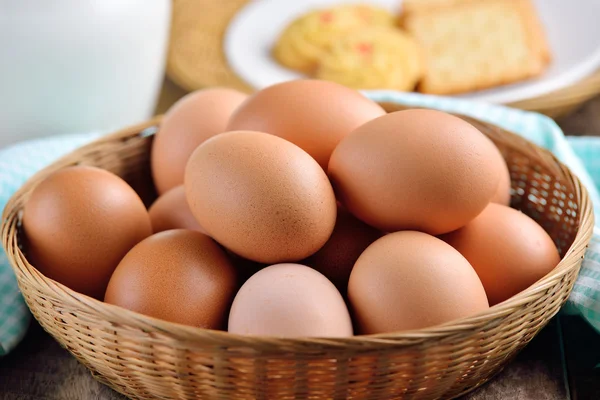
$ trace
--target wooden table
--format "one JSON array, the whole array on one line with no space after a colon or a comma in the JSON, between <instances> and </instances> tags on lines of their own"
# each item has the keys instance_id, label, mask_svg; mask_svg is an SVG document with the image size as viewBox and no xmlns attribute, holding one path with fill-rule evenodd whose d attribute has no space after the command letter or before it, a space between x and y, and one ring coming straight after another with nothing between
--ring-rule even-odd
<instances>
[{"instance_id":1,"label":"wooden table","mask_svg":"<svg viewBox=\"0 0 600 400\"><path fill-rule=\"evenodd\" d=\"M578 317L561 317L555 319L534 339L530 345L493 380L465 398L472 400L562 400L566 399L583 400L600 399L600 368L595 368L600 362L600 336ZM0 360L0 400L83 400L90 399L109 400L121 400L125 398L95 381L84 367L65 351L34 322L24 341L12 354ZM588 102L580 111L558 121L568 135L592 134L600 136L600 97ZM156 112L161 114L175 101L186 93L167 81Z\"/></svg>"}]
</instances>

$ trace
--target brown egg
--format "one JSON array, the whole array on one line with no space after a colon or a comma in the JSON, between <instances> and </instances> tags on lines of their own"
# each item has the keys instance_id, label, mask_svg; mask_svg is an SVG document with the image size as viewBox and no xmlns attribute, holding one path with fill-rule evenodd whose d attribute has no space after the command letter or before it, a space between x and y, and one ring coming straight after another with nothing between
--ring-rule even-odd
<instances>
[{"instance_id":1,"label":"brown egg","mask_svg":"<svg viewBox=\"0 0 600 400\"><path fill-rule=\"evenodd\" d=\"M338 210L335 227L330 238L324 246L316 253L310 257L304 260L303 264L310 266L320 272L333 282L340 292L345 295L351 271L357 259L369 245L382 236L381 232L357 219L342 207L338 206Z\"/></svg>"},{"instance_id":2,"label":"brown egg","mask_svg":"<svg viewBox=\"0 0 600 400\"><path fill-rule=\"evenodd\" d=\"M495 193L492 198L491 202L507 206L509 206L511 201L511 179L510 172L504 159L500 156L499 168L501 172L500 177L499 183Z\"/></svg>"},{"instance_id":3,"label":"brown egg","mask_svg":"<svg viewBox=\"0 0 600 400\"><path fill-rule=\"evenodd\" d=\"M327 278L313 269L299 264L280 264L270 266L257 272L244 284L235 297L229 316L228 331L237 334L285 337L340 337L353 336L352 323L347 308L341 295Z\"/></svg>"},{"instance_id":4,"label":"brown egg","mask_svg":"<svg viewBox=\"0 0 600 400\"><path fill-rule=\"evenodd\" d=\"M184 172L187 161L195 148L209 138L225 131L226 126L234 110L246 99L247 95L232 89L220 88L211 88L190 93L181 99L170 108L162 120L160 128L155 137L151 153L151 168L156 188L159 194L163 194L170 189L183 184Z\"/></svg>"},{"instance_id":5,"label":"brown egg","mask_svg":"<svg viewBox=\"0 0 600 400\"><path fill-rule=\"evenodd\" d=\"M249 130L269 133L283 138L297 145L307 152L326 170L331 153L340 141L353 130L368 121L385 114L384 110L377 104L356 91L335 83L316 80L296 80L273 85L254 94L231 117L227 130Z\"/></svg>"},{"instance_id":6,"label":"brown egg","mask_svg":"<svg viewBox=\"0 0 600 400\"><path fill-rule=\"evenodd\" d=\"M457 251L439 239L424 233L412 231L404 231L389 234L379 239L369 246L358 259L351 273L348 289L348 296L354 312L355 320L361 333L369 334L409 330L429 327L476 314L488 308L488 303L484 289L477 275L466 259Z\"/></svg>"},{"instance_id":7,"label":"brown egg","mask_svg":"<svg viewBox=\"0 0 600 400\"><path fill-rule=\"evenodd\" d=\"M153 235L138 244L125 256L113 274L106 292L105 302L150 316L172 322L210 329L222 329L226 321L228 310L237 288L235 271L224 251L209 237L197 231L178 229L163 232Z\"/></svg>"},{"instance_id":8,"label":"brown egg","mask_svg":"<svg viewBox=\"0 0 600 400\"><path fill-rule=\"evenodd\" d=\"M339 199L354 215L368 224L387 232L402 230L417 230L438 235L462 227L480 213L490 201L498 186L500 175L498 164L488 161L498 156L497 148L491 141L474 127L460 118L439 111L415 109L392 113L368 122L347 136L333 152L329 166L329 174Z\"/></svg>"},{"instance_id":9,"label":"brown egg","mask_svg":"<svg viewBox=\"0 0 600 400\"><path fill-rule=\"evenodd\" d=\"M314 159L294 144L275 136L258 132L237 131L221 134L205 142L193 153L187 166L185 178L186 196L192 212L202 227L216 240L230 250L244 258L263 263L272 263L300 260L318 251L329 238L334 228L336 216L336 199L326 175Z\"/></svg>"},{"instance_id":10,"label":"brown egg","mask_svg":"<svg viewBox=\"0 0 600 400\"><path fill-rule=\"evenodd\" d=\"M46 276L57 281L78 292L97 298L102 298L111 275L123 256L136 244L151 234L151 226L149 217L143 202L132 188L119 177L105 170L84 166L77 166L63 169L51 174L36 187L24 207L23 223L28 243L27 255L32 264Z\"/></svg>"},{"instance_id":11,"label":"brown egg","mask_svg":"<svg viewBox=\"0 0 600 400\"><path fill-rule=\"evenodd\" d=\"M198 231L202 233L206 233L196 220L188 206L183 185L178 186L178 187L171 189L156 200L148 210L154 233L172 229L188 229Z\"/></svg>"},{"instance_id":12,"label":"brown egg","mask_svg":"<svg viewBox=\"0 0 600 400\"><path fill-rule=\"evenodd\" d=\"M543 277L556 267L560 260L560 256L554 243L544 229L528 216L516 210L497 204L491 203L480 215L460 230L441 236L441 238L459 251L471 264L479 276L487 293L490 305L497 304L524 290Z\"/></svg>"}]
</instances>

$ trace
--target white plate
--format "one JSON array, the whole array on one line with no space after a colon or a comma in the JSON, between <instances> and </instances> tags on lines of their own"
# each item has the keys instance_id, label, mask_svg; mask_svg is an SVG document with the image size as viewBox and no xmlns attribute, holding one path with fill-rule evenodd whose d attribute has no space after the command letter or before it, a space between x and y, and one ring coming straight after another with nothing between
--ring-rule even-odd
<instances>
[{"instance_id":1,"label":"white plate","mask_svg":"<svg viewBox=\"0 0 600 400\"><path fill-rule=\"evenodd\" d=\"M501 86L491 89L463 94L457 97L496 103L509 103L542 95L573 84L600 68L600 25L597 21L600 14L600 0L579 0L574 2L562 0L534 0L542 21L544 25L553 56L552 63L542 76L518 83ZM279 82L301 78L302 76L279 65L270 55L270 50L281 31L296 17L309 10L339 3L357 3L361 0L254 0L239 12L232 21L226 33L224 44L224 50L229 63L233 70L250 85L257 90ZM398 11L400 0L368 0L369 3L380 5L394 11Z\"/></svg>"}]
</instances>

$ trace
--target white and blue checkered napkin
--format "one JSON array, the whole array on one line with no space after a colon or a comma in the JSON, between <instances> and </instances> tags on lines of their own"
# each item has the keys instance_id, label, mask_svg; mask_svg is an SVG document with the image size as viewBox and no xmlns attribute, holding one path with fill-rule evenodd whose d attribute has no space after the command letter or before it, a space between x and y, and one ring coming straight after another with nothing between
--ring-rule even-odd
<instances>
[{"instance_id":1,"label":"white and blue checkered napkin","mask_svg":"<svg viewBox=\"0 0 600 400\"><path fill-rule=\"evenodd\" d=\"M22 143L0 150L0 214L13 193L32 175L36 172L65 154L98 137L98 133L87 133L89 134L69 135L43 139ZM3 250L0 250L0 356L4 355L17 345L26 332L30 319L30 315L23 299L18 290L16 279Z\"/></svg>"},{"instance_id":2,"label":"white and blue checkered napkin","mask_svg":"<svg viewBox=\"0 0 600 400\"><path fill-rule=\"evenodd\" d=\"M560 129L551 119L535 113L525 112L494 105L410 93L406 94L382 91L366 93L375 101L396 102L412 106L434 108L446 111L459 113L492 123L519 134L539 145L553 151L561 161L568 165L579 177L587 187L595 207L596 215L599 215L600 198L597 185L600 185L600 138L565 138ZM3 209L10 196L34 173L64 154L98 137L97 133L55 137L22 143L0 151L0 209ZM0 252L0 355L7 353L18 343L26 331L30 318L23 300L19 294L15 278L3 252ZM564 310L581 315L600 332L600 229L597 229L589 249L580 274L570 298Z\"/></svg>"}]
</instances>

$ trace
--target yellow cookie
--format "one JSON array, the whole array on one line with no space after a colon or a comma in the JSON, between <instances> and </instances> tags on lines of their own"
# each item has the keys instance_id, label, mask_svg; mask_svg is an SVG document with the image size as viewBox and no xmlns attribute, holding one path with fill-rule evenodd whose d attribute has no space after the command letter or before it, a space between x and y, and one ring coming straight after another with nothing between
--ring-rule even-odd
<instances>
[{"instance_id":1,"label":"yellow cookie","mask_svg":"<svg viewBox=\"0 0 600 400\"><path fill-rule=\"evenodd\" d=\"M334 40L360 28L378 25L393 25L393 16L385 10L366 5L343 5L335 8L313 11L300 17L291 23L282 33L273 49L273 56L283 65L289 68L308 73L314 72L320 59L329 48Z\"/></svg>"},{"instance_id":2,"label":"yellow cookie","mask_svg":"<svg viewBox=\"0 0 600 400\"><path fill-rule=\"evenodd\" d=\"M343 13L349 13L360 19L368 26L393 26L395 23L395 17L387 10L370 5L364 4L352 4L348 5L341 5L334 9L334 12Z\"/></svg>"},{"instance_id":3,"label":"yellow cookie","mask_svg":"<svg viewBox=\"0 0 600 400\"><path fill-rule=\"evenodd\" d=\"M350 34L335 41L330 50L324 56L316 73L317 78L336 82L355 89L393 89L403 91L412 91L423 73L423 62L419 47L414 40L398 29L382 27L371 27Z\"/></svg>"}]
</instances>

